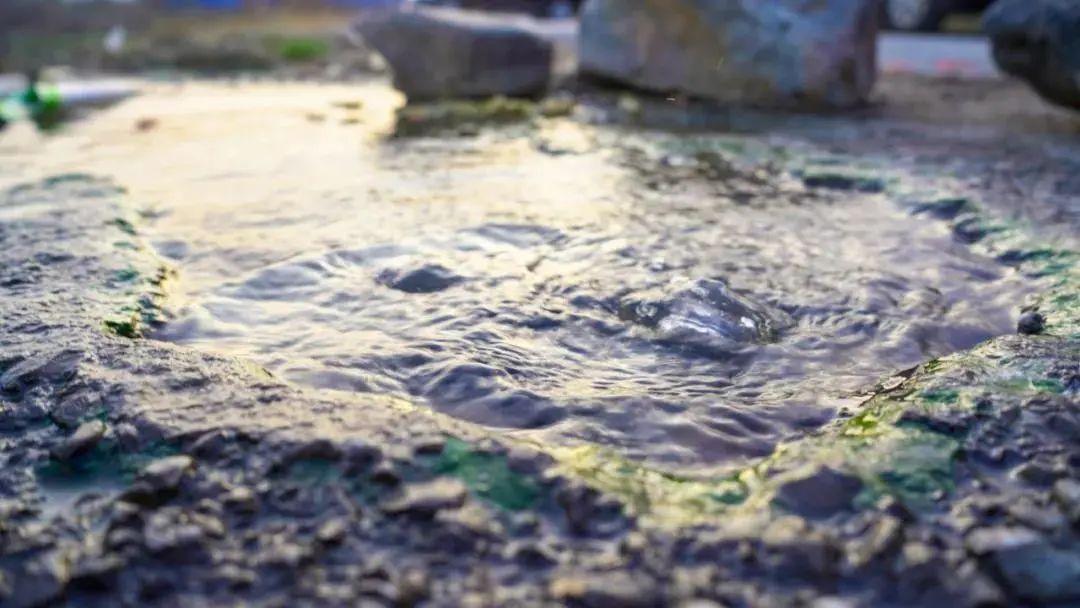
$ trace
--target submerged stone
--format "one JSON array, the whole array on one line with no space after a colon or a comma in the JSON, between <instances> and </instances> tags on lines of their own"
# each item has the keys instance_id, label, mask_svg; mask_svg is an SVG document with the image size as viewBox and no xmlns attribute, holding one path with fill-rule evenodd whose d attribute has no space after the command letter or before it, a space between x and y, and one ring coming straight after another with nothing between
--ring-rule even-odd
<instances>
[{"instance_id":1,"label":"submerged stone","mask_svg":"<svg viewBox=\"0 0 1080 608\"><path fill-rule=\"evenodd\" d=\"M384 270L377 278L378 282L390 288L409 293L431 293L442 291L463 281L463 277L438 264L432 264L409 270Z\"/></svg>"},{"instance_id":2,"label":"submerged stone","mask_svg":"<svg viewBox=\"0 0 1080 608\"><path fill-rule=\"evenodd\" d=\"M768 309L764 306L731 290L723 281L715 279L702 279L692 282L668 296L628 298L619 303L618 313L621 319L652 329L660 340L666 343L702 348L711 351L730 351L749 344L770 342L776 339L780 330L791 322L786 315L778 311Z\"/></svg>"}]
</instances>

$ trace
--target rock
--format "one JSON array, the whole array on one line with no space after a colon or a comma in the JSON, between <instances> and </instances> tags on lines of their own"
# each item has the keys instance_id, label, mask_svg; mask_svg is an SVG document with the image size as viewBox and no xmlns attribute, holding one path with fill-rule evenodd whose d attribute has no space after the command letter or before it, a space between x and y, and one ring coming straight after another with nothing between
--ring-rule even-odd
<instances>
[{"instance_id":1,"label":"rock","mask_svg":"<svg viewBox=\"0 0 1080 608\"><path fill-rule=\"evenodd\" d=\"M874 3L861 0L843 0L751 2L733 0L650 0L639 2L616 0L589 0L581 11L580 62L582 72L649 90L684 93L725 102L770 106L802 105L844 107L856 105L866 100L876 77L877 10Z\"/></svg>"},{"instance_id":2,"label":"rock","mask_svg":"<svg viewBox=\"0 0 1080 608\"><path fill-rule=\"evenodd\" d=\"M428 482L412 484L405 488L403 495L383 505L382 510L391 514L409 513L421 515L432 515L443 509L453 509L460 508L465 502L467 495L467 489L463 483L455 479L441 477Z\"/></svg>"},{"instance_id":3,"label":"rock","mask_svg":"<svg viewBox=\"0 0 1080 608\"><path fill-rule=\"evenodd\" d=\"M582 575L562 576L554 578L549 585L549 592L558 602L592 608L601 608L630 607L641 608L662 605L662 597L655 584L646 576L633 576L625 572L612 572L587 576Z\"/></svg>"},{"instance_id":4,"label":"rock","mask_svg":"<svg viewBox=\"0 0 1080 608\"><path fill-rule=\"evenodd\" d=\"M1023 313L1018 321L1017 329L1018 333L1025 335L1037 335L1042 333L1045 328L1045 317L1038 312L1031 311Z\"/></svg>"},{"instance_id":5,"label":"rock","mask_svg":"<svg viewBox=\"0 0 1080 608\"><path fill-rule=\"evenodd\" d=\"M807 476L786 482L779 487L774 500L779 506L805 517L826 517L839 511L848 509L856 496L863 488L862 481L856 477L822 465Z\"/></svg>"},{"instance_id":6,"label":"rock","mask_svg":"<svg viewBox=\"0 0 1080 608\"><path fill-rule=\"evenodd\" d=\"M987 11L984 18L984 29L991 39L994 61L1004 72L1026 81L1046 100L1080 111L1080 4L1072 0L1000 0Z\"/></svg>"},{"instance_id":7,"label":"rock","mask_svg":"<svg viewBox=\"0 0 1080 608\"><path fill-rule=\"evenodd\" d=\"M539 24L527 17L498 15L441 7L417 7L366 12L355 24L356 31L387 60L393 72L394 86L403 92L410 101L463 97L481 97L497 95L520 96L538 96L546 90L551 76L554 54L552 42L543 35Z\"/></svg>"},{"instance_id":8,"label":"rock","mask_svg":"<svg viewBox=\"0 0 1080 608\"><path fill-rule=\"evenodd\" d=\"M42 606L58 604L70 581L70 567L67 560L57 550L32 560L27 560L20 574L12 578L9 596L4 599L3 606L15 608Z\"/></svg>"},{"instance_id":9,"label":"rock","mask_svg":"<svg viewBox=\"0 0 1080 608\"><path fill-rule=\"evenodd\" d=\"M886 182L877 176L848 171L831 169L812 169L803 171L802 180L807 187L868 193L882 193L886 188Z\"/></svg>"},{"instance_id":10,"label":"rock","mask_svg":"<svg viewBox=\"0 0 1080 608\"><path fill-rule=\"evenodd\" d=\"M125 565L124 559L117 555L106 555L102 556L93 556L76 563L71 576L72 584L84 588L102 591L110 589L114 585L117 574Z\"/></svg>"},{"instance_id":11,"label":"rock","mask_svg":"<svg viewBox=\"0 0 1080 608\"><path fill-rule=\"evenodd\" d=\"M621 319L653 329L661 341L719 352L729 352L747 344L770 342L776 338L778 331L789 323L785 314L769 309L731 290L723 281L715 279L701 279L687 284L670 295L654 294L635 295L619 302L619 315Z\"/></svg>"},{"instance_id":12,"label":"rock","mask_svg":"<svg viewBox=\"0 0 1080 608\"><path fill-rule=\"evenodd\" d=\"M184 475L193 467L194 462L190 456L178 455L155 461L145 467L139 475L138 481L148 484L154 491L166 491L175 490L179 485Z\"/></svg>"},{"instance_id":13,"label":"rock","mask_svg":"<svg viewBox=\"0 0 1080 608\"><path fill-rule=\"evenodd\" d=\"M125 500L146 506L155 506L175 495L184 476L194 466L194 462L189 456L179 455L161 459L153 462L140 471L131 487L124 494Z\"/></svg>"},{"instance_id":14,"label":"rock","mask_svg":"<svg viewBox=\"0 0 1080 608\"><path fill-rule=\"evenodd\" d=\"M431 293L442 291L463 281L463 277L438 264L429 264L410 270L384 270L377 278L378 282L390 288L409 293Z\"/></svg>"},{"instance_id":15,"label":"rock","mask_svg":"<svg viewBox=\"0 0 1080 608\"><path fill-rule=\"evenodd\" d=\"M969 550L984 557L991 565L1005 587L1018 597L1028 601L1050 604L1080 601L1080 552L1054 547L1035 532L1022 528L995 527L979 529L969 535L967 541Z\"/></svg>"},{"instance_id":16,"label":"rock","mask_svg":"<svg viewBox=\"0 0 1080 608\"><path fill-rule=\"evenodd\" d=\"M320 526L316 533L316 537L319 542L328 545L338 544L344 539L348 532L348 521L343 518L334 518L327 521Z\"/></svg>"},{"instance_id":17,"label":"rock","mask_svg":"<svg viewBox=\"0 0 1080 608\"><path fill-rule=\"evenodd\" d=\"M888 556L895 552L903 542L903 524L898 518L890 516L883 516L872 524L863 535L851 547L848 553L851 564L856 568L864 567L876 559Z\"/></svg>"},{"instance_id":18,"label":"rock","mask_svg":"<svg viewBox=\"0 0 1080 608\"><path fill-rule=\"evenodd\" d=\"M70 436L59 446L53 450L52 454L57 460L66 461L85 453L94 448L104 436L106 431L106 425L101 420L91 420L80 425L75 432Z\"/></svg>"},{"instance_id":19,"label":"rock","mask_svg":"<svg viewBox=\"0 0 1080 608\"><path fill-rule=\"evenodd\" d=\"M1061 479L1056 482L1053 489L1052 495L1054 499L1058 504L1067 518L1074 524L1080 524L1080 483L1072 479Z\"/></svg>"}]
</instances>

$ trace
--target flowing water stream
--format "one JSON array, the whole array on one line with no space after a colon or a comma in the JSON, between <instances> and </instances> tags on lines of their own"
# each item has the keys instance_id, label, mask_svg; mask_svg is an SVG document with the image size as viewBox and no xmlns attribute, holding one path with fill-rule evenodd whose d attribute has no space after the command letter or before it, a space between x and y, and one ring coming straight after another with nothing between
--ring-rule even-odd
<instances>
[{"instance_id":1,"label":"flowing water stream","mask_svg":"<svg viewBox=\"0 0 1080 608\"><path fill-rule=\"evenodd\" d=\"M777 163L793 151L761 137L678 135L588 125L565 118L468 137L389 138L397 96L382 84L361 86L157 84L140 97L48 137L17 129L0 139L0 181L7 183L70 170L110 176L127 188L148 219L147 233L158 252L178 268L169 321L155 337L253 360L281 378L314 390L398 395L454 417L553 445L598 444L661 467L707 472L767 454L778 441L818 428L888 374L1012 330L1020 301L1033 287L1007 267L976 254L941 222L916 214L875 188L813 188Z\"/></svg>"}]
</instances>

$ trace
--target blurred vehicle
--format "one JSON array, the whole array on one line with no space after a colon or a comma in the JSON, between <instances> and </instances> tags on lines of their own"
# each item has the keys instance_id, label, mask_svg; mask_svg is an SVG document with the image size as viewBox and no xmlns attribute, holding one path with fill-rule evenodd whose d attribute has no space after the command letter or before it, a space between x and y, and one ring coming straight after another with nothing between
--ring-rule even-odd
<instances>
[{"instance_id":1,"label":"blurred vehicle","mask_svg":"<svg viewBox=\"0 0 1080 608\"><path fill-rule=\"evenodd\" d=\"M418 4L453 6L467 9L523 13L538 17L560 18L574 16L584 0L417 0Z\"/></svg>"},{"instance_id":2,"label":"blurred vehicle","mask_svg":"<svg viewBox=\"0 0 1080 608\"><path fill-rule=\"evenodd\" d=\"M882 0L883 21L886 27L903 31L919 31L928 32L937 31L944 20L950 14L962 12L976 12L986 9L994 0Z\"/></svg>"}]
</instances>

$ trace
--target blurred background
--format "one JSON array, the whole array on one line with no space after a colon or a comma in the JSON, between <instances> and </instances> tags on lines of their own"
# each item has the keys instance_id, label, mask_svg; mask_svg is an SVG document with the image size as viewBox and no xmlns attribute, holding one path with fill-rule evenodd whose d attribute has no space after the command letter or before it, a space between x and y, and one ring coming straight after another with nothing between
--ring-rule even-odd
<instances>
[{"instance_id":1,"label":"blurred background","mask_svg":"<svg viewBox=\"0 0 1080 608\"><path fill-rule=\"evenodd\" d=\"M580 8L581 0L4 0L0 5L0 71L17 72L48 66L65 66L80 70L134 71L158 69L222 71L286 69L295 73L336 77L381 70L382 66L347 31L347 24L359 12L411 2L520 13L549 18L570 17ZM990 0L884 0L881 10L881 24L894 32L934 32L951 43L921 50L912 38L884 39L883 68L966 72L983 75L991 68L987 47L973 36L979 32L979 13Z\"/></svg>"}]
</instances>

